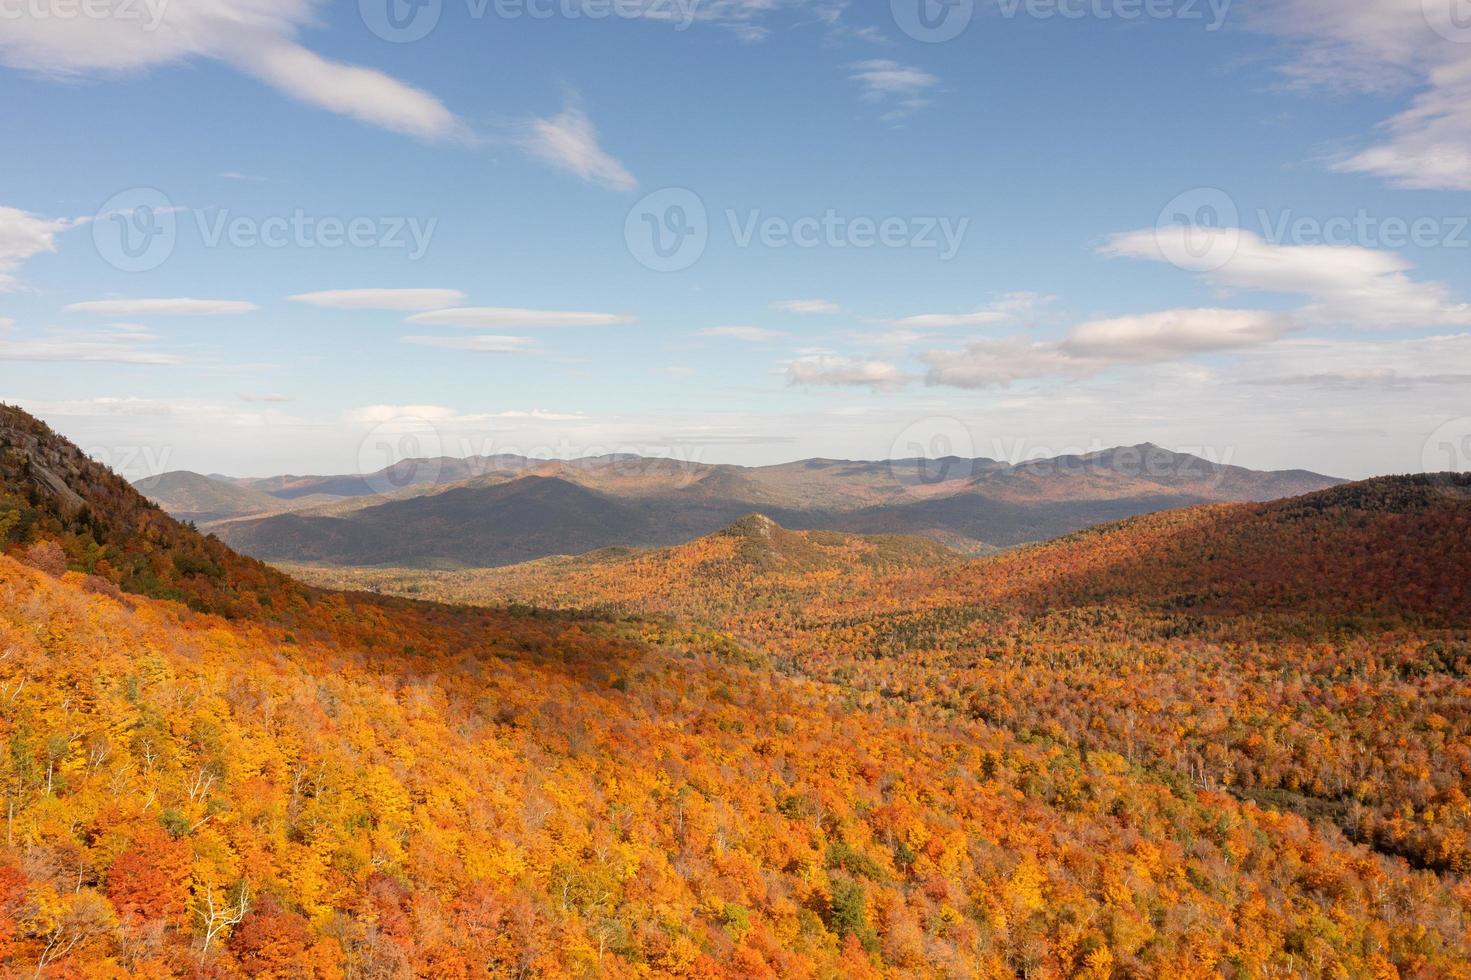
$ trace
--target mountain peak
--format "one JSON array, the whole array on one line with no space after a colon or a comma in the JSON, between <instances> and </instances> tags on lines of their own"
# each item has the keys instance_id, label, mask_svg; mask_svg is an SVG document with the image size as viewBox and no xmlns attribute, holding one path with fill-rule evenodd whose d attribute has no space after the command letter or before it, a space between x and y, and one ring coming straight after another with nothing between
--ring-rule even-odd
<instances>
[{"instance_id":1,"label":"mountain peak","mask_svg":"<svg viewBox=\"0 0 1471 980\"><path fill-rule=\"evenodd\" d=\"M761 513L752 513L734 522L720 532L721 535L735 537L761 539L769 539L785 531L777 522Z\"/></svg>"},{"instance_id":2,"label":"mountain peak","mask_svg":"<svg viewBox=\"0 0 1471 980\"><path fill-rule=\"evenodd\" d=\"M0 547L20 547L47 539L58 542L65 551L68 567L109 581L127 592L182 601L194 608L233 616L259 610L262 594L280 587L287 579L255 561L235 554L213 537L206 537L168 516L122 479L31 415L14 406L0 406Z\"/></svg>"}]
</instances>

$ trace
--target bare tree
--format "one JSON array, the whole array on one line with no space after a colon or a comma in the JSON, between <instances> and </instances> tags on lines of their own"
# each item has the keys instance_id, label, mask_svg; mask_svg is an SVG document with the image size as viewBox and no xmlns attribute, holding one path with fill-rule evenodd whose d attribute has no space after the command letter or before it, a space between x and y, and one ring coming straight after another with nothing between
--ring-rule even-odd
<instances>
[{"instance_id":1,"label":"bare tree","mask_svg":"<svg viewBox=\"0 0 1471 980\"><path fill-rule=\"evenodd\" d=\"M224 895L217 900L213 886L207 885L202 899L196 904L195 913L200 921L203 932L203 939L200 957L201 965L205 962L212 944L217 936L241 922L250 910L249 880L241 879L236 897L232 899Z\"/></svg>"}]
</instances>

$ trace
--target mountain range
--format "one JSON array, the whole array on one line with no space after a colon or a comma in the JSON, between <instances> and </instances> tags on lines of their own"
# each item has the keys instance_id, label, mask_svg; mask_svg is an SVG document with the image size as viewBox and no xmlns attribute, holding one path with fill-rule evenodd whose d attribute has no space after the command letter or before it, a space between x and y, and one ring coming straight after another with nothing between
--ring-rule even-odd
<instances>
[{"instance_id":1,"label":"mountain range","mask_svg":"<svg viewBox=\"0 0 1471 980\"><path fill-rule=\"evenodd\" d=\"M1262 472L1223 464L1145 444L1015 464L989 459L858 461L815 459L764 467L702 464L633 456L607 456L557 462L512 456L411 460L374 474L241 479L176 472L139 481L137 488L178 519L196 521L237 550L264 560L365 566L496 567L558 554L579 554L603 548L667 546L709 534L752 512L761 512L788 529L922 535L964 554L982 554L1145 513L1208 502L1269 500L1323 489L1343 481L1305 471Z\"/></svg>"}]
</instances>

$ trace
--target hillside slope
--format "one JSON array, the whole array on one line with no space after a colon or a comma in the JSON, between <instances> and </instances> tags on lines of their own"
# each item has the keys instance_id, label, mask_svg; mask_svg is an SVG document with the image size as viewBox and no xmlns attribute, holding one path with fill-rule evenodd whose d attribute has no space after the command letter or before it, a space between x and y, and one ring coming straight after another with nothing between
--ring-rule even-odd
<instances>
[{"instance_id":1,"label":"hillside slope","mask_svg":"<svg viewBox=\"0 0 1471 980\"><path fill-rule=\"evenodd\" d=\"M1350 617L1442 627L1471 627L1471 518L1471 474L1379 478L1273 503L1203 508L1154 515L1088 531L996 559L986 565L987 599L1023 599L1035 608L1108 604L1237 616L1282 612L1309 617Z\"/></svg>"},{"instance_id":2,"label":"hillside slope","mask_svg":"<svg viewBox=\"0 0 1471 980\"><path fill-rule=\"evenodd\" d=\"M1082 750L1103 747L1169 776L1312 816L1417 864L1462 873L1471 867L1471 605L1471 475L1376 479L1269 504L1217 505L1146 516L980 561L864 563L861 550L830 550L824 564L730 564L719 537L663 552L540 562L513 568L446 574L302 570L338 582L489 605L526 602L557 608L593 607L695 620L724 631L787 670L956 717L978 718L1022 737Z\"/></svg>"},{"instance_id":3,"label":"hillside slope","mask_svg":"<svg viewBox=\"0 0 1471 980\"><path fill-rule=\"evenodd\" d=\"M1167 976L1331 974L1465 976L1471 896L1449 882L1385 859L1305 820L1155 774L1114 752L1040 743L966 713L933 710L865 689L773 673L726 635L676 624L506 613L320 593L275 576L261 602L230 621L167 601L90 589L84 572L56 567L44 553L59 533L78 565L91 553L63 516L83 502L88 539L122 559L208 545L87 465L68 470L74 449L20 420L29 461L5 493L29 502L27 538L0 562L0 783L6 790L6 835L0 847L0 970L21 975L361 977L581 976L800 977L912 975ZM750 521L725 536L724 567L832 576L844 545ZM222 553L215 595L238 597L256 566ZM904 543L861 554L905 567Z\"/></svg>"}]
</instances>

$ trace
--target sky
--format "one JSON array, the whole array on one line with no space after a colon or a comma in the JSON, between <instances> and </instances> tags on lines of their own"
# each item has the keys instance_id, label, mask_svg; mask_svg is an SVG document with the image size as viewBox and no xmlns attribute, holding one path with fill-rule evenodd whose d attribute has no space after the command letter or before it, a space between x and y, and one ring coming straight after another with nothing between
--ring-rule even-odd
<instances>
[{"instance_id":1,"label":"sky","mask_svg":"<svg viewBox=\"0 0 1471 980\"><path fill-rule=\"evenodd\" d=\"M374 469L400 456L510 452L553 458L627 451L705 463L960 455L1023 460L1148 441L1237 465L1357 476L1471 467L1471 5L1462 0L363 0L0 0L0 398L31 411L130 478L176 469L246 476Z\"/></svg>"}]
</instances>

